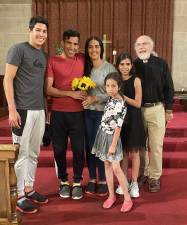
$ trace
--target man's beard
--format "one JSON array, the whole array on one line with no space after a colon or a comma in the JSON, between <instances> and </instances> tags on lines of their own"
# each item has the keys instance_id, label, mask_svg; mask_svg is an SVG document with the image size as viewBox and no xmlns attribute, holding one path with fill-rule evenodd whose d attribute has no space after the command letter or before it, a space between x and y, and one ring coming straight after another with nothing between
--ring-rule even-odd
<instances>
[{"instance_id":1,"label":"man's beard","mask_svg":"<svg viewBox=\"0 0 187 225\"><path fill-rule=\"evenodd\" d=\"M138 56L141 60L145 60L150 58L150 53L146 53L148 52L144 53L139 53Z\"/></svg>"}]
</instances>

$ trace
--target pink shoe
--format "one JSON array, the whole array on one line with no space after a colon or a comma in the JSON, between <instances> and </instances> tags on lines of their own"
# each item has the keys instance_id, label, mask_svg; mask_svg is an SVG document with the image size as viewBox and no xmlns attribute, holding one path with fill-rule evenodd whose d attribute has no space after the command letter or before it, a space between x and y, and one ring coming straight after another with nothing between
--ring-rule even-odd
<instances>
[{"instance_id":1,"label":"pink shoe","mask_svg":"<svg viewBox=\"0 0 187 225\"><path fill-rule=\"evenodd\" d=\"M131 210L133 205L133 203L130 199L129 201L124 201L124 202L121 208L121 212L127 212Z\"/></svg>"},{"instance_id":2,"label":"pink shoe","mask_svg":"<svg viewBox=\"0 0 187 225\"><path fill-rule=\"evenodd\" d=\"M112 206L116 201L116 197L112 198L109 198L108 196L107 200L103 203L103 208L108 209L112 207Z\"/></svg>"}]
</instances>

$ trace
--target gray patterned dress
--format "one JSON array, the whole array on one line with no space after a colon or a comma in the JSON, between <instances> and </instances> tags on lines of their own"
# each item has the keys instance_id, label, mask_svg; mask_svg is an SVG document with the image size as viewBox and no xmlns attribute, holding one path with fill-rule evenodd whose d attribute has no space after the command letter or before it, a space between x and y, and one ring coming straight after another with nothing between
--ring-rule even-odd
<instances>
[{"instance_id":1,"label":"gray patterned dress","mask_svg":"<svg viewBox=\"0 0 187 225\"><path fill-rule=\"evenodd\" d=\"M123 100L119 99L109 98L104 109L104 113L102 117L101 124L98 130L92 150L92 154L95 154L95 156L100 158L102 161L106 161L106 160L111 162L116 161L121 161L123 158L122 147L120 137L117 143L116 150L114 155L108 155L108 151L113 139L113 135L116 127L117 127L121 128L123 123L124 118L126 114L126 106Z\"/></svg>"}]
</instances>

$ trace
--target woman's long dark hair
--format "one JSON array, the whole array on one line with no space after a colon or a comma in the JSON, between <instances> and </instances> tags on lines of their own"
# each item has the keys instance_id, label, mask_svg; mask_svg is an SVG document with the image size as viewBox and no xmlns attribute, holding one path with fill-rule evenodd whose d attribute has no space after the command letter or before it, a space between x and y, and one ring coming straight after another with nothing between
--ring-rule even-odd
<instances>
[{"instance_id":1,"label":"woman's long dark hair","mask_svg":"<svg viewBox=\"0 0 187 225\"><path fill-rule=\"evenodd\" d=\"M104 49L103 44L101 39L95 36L93 36L89 37L86 41L85 46L85 62L84 73L86 76L90 76L91 71L93 66L93 64L89 56L88 50L89 44L89 43L91 40L95 40L98 41L99 44L101 49L100 58L103 59L103 57Z\"/></svg>"},{"instance_id":2,"label":"woman's long dark hair","mask_svg":"<svg viewBox=\"0 0 187 225\"><path fill-rule=\"evenodd\" d=\"M116 68L119 72L121 75L121 72L119 70L119 65L121 62L122 61L126 59L129 59L132 65L131 72L130 70L130 75L136 75L135 67L134 67L132 58L130 54L131 53L125 52L123 52L119 54L116 61Z\"/></svg>"}]
</instances>

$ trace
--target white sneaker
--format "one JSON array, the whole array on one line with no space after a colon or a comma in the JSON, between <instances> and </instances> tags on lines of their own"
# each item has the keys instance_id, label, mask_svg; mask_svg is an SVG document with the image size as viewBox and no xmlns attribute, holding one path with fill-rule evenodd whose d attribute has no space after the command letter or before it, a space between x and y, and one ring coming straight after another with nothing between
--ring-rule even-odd
<instances>
[{"instance_id":1,"label":"white sneaker","mask_svg":"<svg viewBox=\"0 0 187 225\"><path fill-rule=\"evenodd\" d=\"M130 185L130 192L129 192L131 197L136 198L138 198L140 196L139 191L138 183L136 182L132 182Z\"/></svg>"},{"instance_id":2,"label":"white sneaker","mask_svg":"<svg viewBox=\"0 0 187 225\"><path fill-rule=\"evenodd\" d=\"M120 185L119 185L117 189L116 188L116 193L120 195L123 195L123 192Z\"/></svg>"},{"instance_id":3,"label":"white sneaker","mask_svg":"<svg viewBox=\"0 0 187 225\"><path fill-rule=\"evenodd\" d=\"M116 188L116 193L120 195L123 195L123 192L120 185L119 184L117 190ZM129 187L129 183L127 183L127 187L129 190L130 185Z\"/></svg>"}]
</instances>

